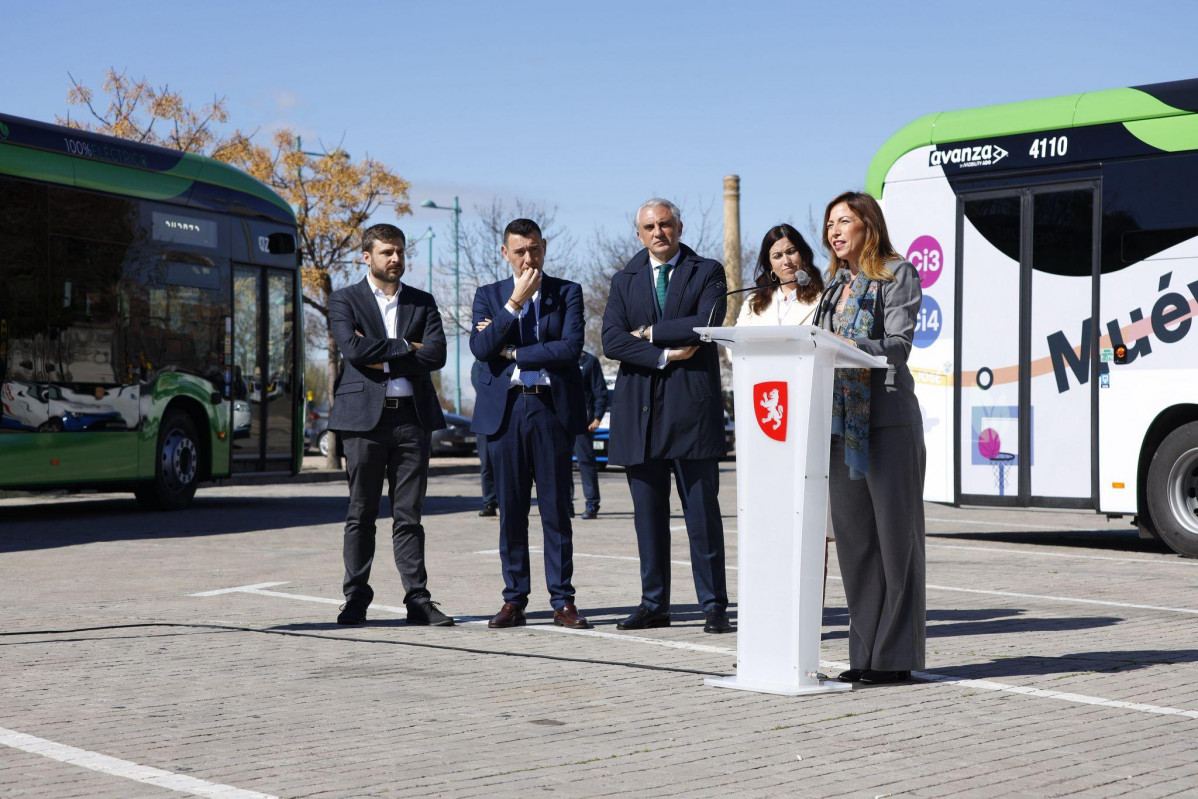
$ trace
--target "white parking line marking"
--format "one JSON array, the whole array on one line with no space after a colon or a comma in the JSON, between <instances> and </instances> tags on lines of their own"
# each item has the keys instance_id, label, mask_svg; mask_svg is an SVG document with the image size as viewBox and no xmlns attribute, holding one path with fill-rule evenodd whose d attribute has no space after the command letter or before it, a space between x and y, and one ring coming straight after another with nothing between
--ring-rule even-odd
<instances>
[{"instance_id":1,"label":"white parking line marking","mask_svg":"<svg viewBox=\"0 0 1198 799\"><path fill-rule=\"evenodd\" d=\"M1180 709L1051 690L1009 685L994 681L958 678L929 672L912 672L915 677L940 685L954 686L977 690L1009 692L1027 696L1164 715L1173 715L1198 720L1198 711ZM736 656L736 649L589 630L570 630L550 625L534 624L523 626L522 630L537 633L559 633L577 636L612 639L626 642L707 653ZM206 597L238 592L338 605L338 600L262 590L255 586L246 586L239 588L225 589L189 595ZM487 620L476 617L456 617L462 627L478 627ZM848 669L848 663L821 661L820 668L830 671ZM406 609L371 604L375 609L406 613ZM286 583L270 583L267 585L281 585Z\"/></svg>"},{"instance_id":2,"label":"white parking line marking","mask_svg":"<svg viewBox=\"0 0 1198 799\"><path fill-rule=\"evenodd\" d=\"M1155 714L1180 716L1191 719L1198 719L1198 711L1115 700L1085 695L1019 686L1014 686L987 680L963 679L923 672L913 672L916 677L944 685L951 685L965 688L1005 692L1091 705L1130 710Z\"/></svg>"},{"instance_id":3,"label":"white parking line marking","mask_svg":"<svg viewBox=\"0 0 1198 799\"><path fill-rule=\"evenodd\" d=\"M216 799L279 799L271 795L210 782L123 760L0 727L0 745L6 746L73 765L183 793Z\"/></svg>"},{"instance_id":4,"label":"white parking line marking","mask_svg":"<svg viewBox=\"0 0 1198 799\"><path fill-rule=\"evenodd\" d=\"M269 587L287 584L284 582L267 582L262 583L231 588L191 594L190 596L203 597L214 596L227 593L248 592Z\"/></svg>"},{"instance_id":5,"label":"white parking line marking","mask_svg":"<svg viewBox=\"0 0 1198 799\"><path fill-rule=\"evenodd\" d=\"M928 584L927 588L941 591L967 593L1017 598L1054 601L1124 608L1150 610L1194 615L1198 615L1198 610L1194 609L1158 606L1070 597L1047 595L1039 595L1026 593L952 587Z\"/></svg>"}]
</instances>

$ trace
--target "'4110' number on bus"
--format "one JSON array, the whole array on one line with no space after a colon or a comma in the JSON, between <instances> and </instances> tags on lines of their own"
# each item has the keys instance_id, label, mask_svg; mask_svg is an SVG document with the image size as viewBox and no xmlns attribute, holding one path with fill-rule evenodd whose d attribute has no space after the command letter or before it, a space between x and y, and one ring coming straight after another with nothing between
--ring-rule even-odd
<instances>
[{"instance_id":1,"label":"'4110' number on bus","mask_svg":"<svg viewBox=\"0 0 1198 799\"><path fill-rule=\"evenodd\" d=\"M1029 152L1030 157L1038 159L1064 156L1068 149L1068 140L1067 136L1059 136L1034 139Z\"/></svg>"}]
</instances>

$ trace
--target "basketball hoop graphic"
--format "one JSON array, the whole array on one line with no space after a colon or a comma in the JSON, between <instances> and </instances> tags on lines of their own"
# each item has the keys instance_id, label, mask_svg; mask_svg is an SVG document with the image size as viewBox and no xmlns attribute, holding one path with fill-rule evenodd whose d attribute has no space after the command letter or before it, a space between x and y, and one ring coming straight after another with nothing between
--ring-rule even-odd
<instances>
[{"instance_id":1,"label":"basketball hoop graphic","mask_svg":"<svg viewBox=\"0 0 1198 799\"><path fill-rule=\"evenodd\" d=\"M977 445L979 453L990 461L994 471L995 485L998 491L998 496L1005 496L1007 473L1015 458L1015 454L1001 451L1001 440L998 433L992 428L985 428L979 433Z\"/></svg>"}]
</instances>

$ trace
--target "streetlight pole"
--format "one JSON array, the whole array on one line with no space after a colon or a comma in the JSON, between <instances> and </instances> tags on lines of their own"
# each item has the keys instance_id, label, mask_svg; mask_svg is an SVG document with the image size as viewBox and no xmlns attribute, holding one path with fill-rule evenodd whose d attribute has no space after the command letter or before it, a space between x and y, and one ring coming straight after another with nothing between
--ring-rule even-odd
<instances>
[{"instance_id":1,"label":"streetlight pole","mask_svg":"<svg viewBox=\"0 0 1198 799\"><path fill-rule=\"evenodd\" d=\"M454 214L454 271L455 287L454 308L456 325L455 336L455 390L454 405L455 413L461 414L461 328L459 316L461 307L460 302L460 219L461 209L458 196L454 196L453 208L437 205L433 200L425 200L420 207L450 211ZM430 264L431 262L431 239L430 241ZM431 286L431 264L430 266L430 288Z\"/></svg>"},{"instance_id":2,"label":"streetlight pole","mask_svg":"<svg viewBox=\"0 0 1198 799\"><path fill-rule=\"evenodd\" d=\"M410 241L409 244L414 245L422 241L428 240L428 262L427 287L430 294L433 292L433 241L435 234L432 227L430 225L426 233L417 238Z\"/></svg>"}]
</instances>

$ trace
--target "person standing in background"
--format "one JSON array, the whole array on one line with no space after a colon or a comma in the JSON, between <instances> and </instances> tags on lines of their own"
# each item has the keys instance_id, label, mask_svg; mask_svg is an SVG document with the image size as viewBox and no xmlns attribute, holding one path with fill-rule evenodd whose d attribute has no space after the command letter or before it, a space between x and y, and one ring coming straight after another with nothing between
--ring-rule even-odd
<instances>
[{"instance_id":1,"label":"person standing in background","mask_svg":"<svg viewBox=\"0 0 1198 799\"><path fill-rule=\"evenodd\" d=\"M582 378L587 416L589 420L587 431L575 437L574 454L577 461L580 480L586 505L581 518L587 520L596 519L600 508L600 497L597 466L594 451L594 435L609 407L609 394L599 361L595 356L585 350L580 355L579 364ZM571 481L571 513L573 513L574 486Z\"/></svg>"},{"instance_id":2,"label":"person standing in background","mask_svg":"<svg viewBox=\"0 0 1198 799\"><path fill-rule=\"evenodd\" d=\"M493 465L488 455L487 448L487 439L485 435L476 433L476 448L480 463L480 477L482 497L482 505L478 515L482 517L497 517L498 502ZM475 394L476 408L480 391L480 378L486 367L482 361L475 360L471 370L471 381Z\"/></svg>"}]
</instances>

